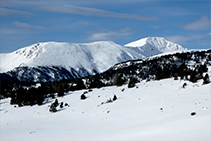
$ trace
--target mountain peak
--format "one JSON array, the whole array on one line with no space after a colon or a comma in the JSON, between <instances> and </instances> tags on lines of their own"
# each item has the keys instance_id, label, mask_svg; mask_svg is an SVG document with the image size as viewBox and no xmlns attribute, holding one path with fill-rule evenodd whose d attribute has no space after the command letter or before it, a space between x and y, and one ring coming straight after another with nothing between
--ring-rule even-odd
<instances>
[{"instance_id":1,"label":"mountain peak","mask_svg":"<svg viewBox=\"0 0 211 141\"><path fill-rule=\"evenodd\" d=\"M142 54L147 57L161 53L167 52L171 52L187 50L180 45L169 41L163 37L147 37L142 39L141 39L127 44L123 46L130 48L133 48Z\"/></svg>"},{"instance_id":2,"label":"mountain peak","mask_svg":"<svg viewBox=\"0 0 211 141\"><path fill-rule=\"evenodd\" d=\"M160 45L158 44L162 45L162 43L169 42L171 41L169 41L163 37L145 37L147 38L143 38L136 41L134 41L123 46L130 47L139 47L143 46L147 44L149 44ZM176 44L175 42L174 44Z\"/></svg>"}]
</instances>

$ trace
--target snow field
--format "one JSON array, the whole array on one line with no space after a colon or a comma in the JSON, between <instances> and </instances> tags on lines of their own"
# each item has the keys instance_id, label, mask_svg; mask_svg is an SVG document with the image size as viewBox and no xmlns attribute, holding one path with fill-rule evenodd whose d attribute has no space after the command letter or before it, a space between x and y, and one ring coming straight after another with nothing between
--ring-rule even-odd
<instances>
[{"instance_id":1,"label":"snow field","mask_svg":"<svg viewBox=\"0 0 211 141\"><path fill-rule=\"evenodd\" d=\"M87 98L86 100L81 100L80 97L84 90L67 93L64 97L58 98L59 103L68 103L69 107L66 106L61 109L57 107L58 111L55 113L49 113L49 107L55 100L50 99L43 106L34 106L18 107L14 108L14 105L10 105L10 99L2 99L0 105L0 129L0 140L5 141L21 140L24 141L36 141L57 140L64 141L68 140L79 141L91 141L96 140L101 141L114 141L118 140L133 141L138 141L142 140L147 141L170 141L199 141L197 140L207 141L211 140L211 85L202 85L202 81L195 83L184 81L169 79L146 82L145 80L137 83L136 87L129 89L126 85L119 87L106 87L98 89L93 89L93 91L86 94ZM104 103L110 98L112 99L115 94L118 99L111 103ZM185 89L181 87L184 83L188 83ZM196 112L196 115L190 116L191 112Z\"/></svg>"}]
</instances>

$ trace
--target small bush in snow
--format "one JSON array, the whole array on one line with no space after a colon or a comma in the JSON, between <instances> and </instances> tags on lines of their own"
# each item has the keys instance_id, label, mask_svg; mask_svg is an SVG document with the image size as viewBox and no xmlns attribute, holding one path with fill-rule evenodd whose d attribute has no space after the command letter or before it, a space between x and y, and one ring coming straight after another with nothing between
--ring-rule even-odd
<instances>
[{"instance_id":1,"label":"small bush in snow","mask_svg":"<svg viewBox=\"0 0 211 141\"><path fill-rule=\"evenodd\" d=\"M61 102L60 107L61 108L63 108L63 102Z\"/></svg>"},{"instance_id":2,"label":"small bush in snow","mask_svg":"<svg viewBox=\"0 0 211 141\"><path fill-rule=\"evenodd\" d=\"M182 87L185 88L187 85L185 82Z\"/></svg>"},{"instance_id":3,"label":"small bush in snow","mask_svg":"<svg viewBox=\"0 0 211 141\"><path fill-rule=\"evenodd\" d=\"M192 116L196 115L196 112L192 112L191 115Z\"/></svg>"},{"instance_id":4,"label":"small bush in snow","mask_svg":"<svg viewBox=\"0 0 211 141\"><path fill-rule=\"evenodd\" d=\"M210 83L209 75L207 73L203 79L203 84L207 84Z\"/></svg>"},{"instance_id":5,"label":"small bush in snow","mask_svg":"<svg viewBox=\"0 0 211 141\"><path fill-rule=\"evenodd\" d=\"M49 111L53 113L56 112L57 112L57 110L55 106L55 105L52 104L50 107Z\"/></svg>"},{"instance_id":6,"label":"small bush in snow","mask_svg":"<svg viewBox=\"0 0 211 141\"><path fill-rule=\"evenodd\" d=\"M120 91L124 92L125 88L124 88Z\"/></svg>"},{"instance_id":7,"label":"small bush in snow","mask_svg":"<svg viewBox=\"0 0 211 141\"><path fill-rule=\"evenodd\" d=\"M55 113L53 112L57 112L57 109L56 108L59 104L57 98L54 103L51 104L49 111Z\"/></svg>"},{"instance_id":8,"label":"small bush in snow","mask_svg":"<svg viewBox=\"0 0 211 141\"><path fill-rule=\"evenodd\" d=\"M65 106L69 106L66 102L65 105Z\"/></svg>"},{"instance_id":9,"label":"small bush in snow","mask_svg":"<svg viewBox=\"0 0 211 141\"><path fill-rule=\"evenodd\" d=\"M82 93L81 98L81 100L85 100L87 98L84 93L83 95Z\"/></svg>"},{"instance_id":10,"label":"small bush in snow","mask_svg":"<svg viewBox=\"0 0 211 141\"><path fill-rule=\"evenodd\" d=\"M106 103L110 103L113 102L111 98L109 98Z\"/></svg>"},{"instance_id":11,"label":"small bush in snow","mask_svg":"<svg viewBox=\"0 0 211 141\"><path fill-rule=\"evenodd\" d=\"M84 94L87 94L88 92L89 91L84 91L83 95Z\"/></svg>"},{"instance_id":12,"label":"small bush in snow","mask_svg":"<svg viewBox=\"0 0 211 141\"><path fill-rule=\"evenodd\" d=\"M114 94L113 101L117 100L117 96L115 95Z\"/></svg>"},{"instance_id":13,"label":"small bush in snow","mask_svg":"<svg viewBox=\"0 0 211 141\"><path fill-rule=\"evenodd\" d=\"M175 75L174 80L178 80L178 76L176 76Z\"/></svg>"},{"instance_id":14,"label":"small bush in snow","mask_svg":"<svg viewBox=\"0 0 211 141\"><path fill-rule=\"evenodd\" d=\"M134 87L137 82L138 82L137 78L132 77L134 78L130 79L129 83L128 84L128 88L130 88Z\"/></svg>"}]
</instances>

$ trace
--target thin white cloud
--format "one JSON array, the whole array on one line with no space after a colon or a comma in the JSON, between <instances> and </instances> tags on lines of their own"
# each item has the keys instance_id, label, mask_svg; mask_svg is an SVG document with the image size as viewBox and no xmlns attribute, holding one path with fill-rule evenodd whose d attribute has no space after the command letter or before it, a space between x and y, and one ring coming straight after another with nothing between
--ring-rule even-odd
<instances>
[{"instance_id":1,"label":"thin white cloud","mask_svg":"<svg viewBox=\"0 0 211 141\"><path fill-rule=\"evenodd\" d=\"M73 14L88 16L99 17L110 17L114 18L131 19L137 20L152 21L156 21L161 20L160 18L156 17L145 16L132 14L122 13L113 12L99 9L93 8L82 7L70 5L57 5L59 6L53 5L45 5L47 6L42 6L41 8L48 11L60 13Z\"/></svg>"},{"instance_id":2,"label":"thin white cloud","mask_svg":"<svg viewBox=\"0 0 211 141\"><path fill-rule=\"evenodd\" d=\"M73 24L80 25L89 25L90 23L86 21L84 21L80 20L82 21L77 21Z\"/></svg>"},{"instance_id":3,"label":"thin white cloud","mask_svg":"<svg viewBox=\"0 0 211 141\"><path fill-rule=\"evenodd\" d=\"M202 44L205 45L211 45L211 41L209 40L205 40L205 42L204 40Z\"/></svg>"},{"instance_id":4,"label":"thin white cloud","mask_svg":"<svg viewBox=\"0 0 211 141\"><path fill-rule=\"evenodd\" d=\"M158 13L162 14L163 15L171 16L172 18L172 16L176 17L180 16L184 16L196 14L196 13L191 12L186 9L175 7L170 7L172 8L166 7L152 7L148 8L150 9L157 12Z\"/></svg>"},{"instance_id":5,"label":"thin white cloud","mask_svg":"<svg viewBox=\"0 0 211 141\"><path fill-rule=\"evenodd\" d=\"M51 4L56 5L66 4L77 5L81 5L81 4L86 5L101 4L99 5L106 4L127 4L136 3L134 4L140 3L144 3L149 2L160 1L158 0L114 0L107 0L103 1L99 0L1 0L1 4L3 7L6 6L15 6L32 5L47 5Z\"/></svg>"},{"instance_id":6,"label":"thin white cloud","mask_svg":"<svg viewBox=\"0 0 211 141\"><path fill-rule=\"evenodd\" d=\"M104 31L92 34L87 37L87 40L93 41L108 40L113 40L119 38L123 36L131 35L134 31L132 29L125 27L126 28L122 28L115 31Z\"/></svg>"},{"instance_id":7,"label":"thin white cloud","mask_svg":"<svg viewBox=\"0 0 211 141\"><path fill-rule=\"evenodd\" d=\"M165 37L167 39L175 43L180 44L186 44L186 42L190 40L204 38L208 36L206 35L198 35L184 36L177 35L173 36L169 36Z\"/></svg>"},{"instance_id":8,"label":"thin white cloud","mask_svg":"<svg viewBox=\"0 0 211 141\"><path fill-rule=\"evenodd\" d=\"M45 29L45 28L40 26L36 26L26 23L16 21L12 23L14 25L18 27L24 28L37 29Z\"/></svg>"},{"instance_id":9,"label":"thin white cloud","mask_svg":"<svg viewBox=\"0 0 211 141\"><path fill-rule=\"evenodd\" d=\"M150 25L152 26L148 26L155 29L159 29L161 27L154 25Z\"/></svg>"},{"instance_id":10,"label":"thin white cloud","mask_svg":"<svg viewBox=\"0 0 211 141\"><path fill-rule=\"evenodd\" d=\"M182 28L188 30L197 30L195 31L200 30L206 30L211 29L211 19L210 19L206 16L201 16L201 18L195 21L188 23L184 25L182 25Z\"/></svg>"},{"instance_id":11,"label":"thin white cloud","mask_svg":"<svg viewBox=\"0 0 211 141\"><path fill-rule=\"evenodd\" d=\"M37 15L29 12L18 10L9 9L5 8L0 8L0 16L6 16L15 14L28 15L34 16Z\"/></svg>"}]
</instances>

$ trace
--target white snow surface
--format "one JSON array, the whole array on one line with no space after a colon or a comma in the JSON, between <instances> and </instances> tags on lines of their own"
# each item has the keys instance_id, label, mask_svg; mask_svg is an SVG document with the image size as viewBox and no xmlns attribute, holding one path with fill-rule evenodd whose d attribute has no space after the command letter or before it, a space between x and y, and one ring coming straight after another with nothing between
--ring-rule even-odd
<instances>
[{"instance_id":1,"label":"white snow surface","mask_svg":"<svg viewBox=\"0 0 211 141\"><path fill-rule=\"evenodd\" d=\"M76 141L153 141L211 141L211 84L203 85L201 80L196 83L192 83L188 81L168 79L163 80L147 82L144 80L136 84L136 87L128 89L126 84L118 88L114 86L97 89L93 89L93 91L86 94L87 98L86 100L80 100L80 96L85 90L70 92L63 97L58 98L59 103L63 102L69 104L69 107L61 108L57 107L58 111L55 113L49 113L49 107L55 100L49 99L43 106L38 106L14 107L14 105L10 105L10 99L4 99L0 101L0 139L3 141L12 141L16 140L27 141L42 141L53 140L65 141L69 140ZM117 100L111 103L101 104L114 96L115 94L117 96ZM187 83L187 88L182 88L183 83ZM194 116L191 116L192 111L196 113Z\"/></svg>"},{"instance_id":2,"label":"white snow surface","mask_svg":"<svg viewBox=\"0 0 211 141\"><path fill-rule=\"evenodd\" d=\"M184 51L188 49L183 48L182 46L167 40L163 37L147 37L142 39L126 44L124 46L141 54L147 57L155 55L166 52Z\"/></svg>"},{"instance_id":3,"label":"white snow surface","mask_svg":"<svg viewBox=\"0 0 211 141\"><path fill-rule=\"evenodd\" d=\"M1 54L0 55L1 62L0 67L0 72L6 72L20 66L27 66L31 67L42 66L60 66L66 68L68 71L71 67L77 70L80 68L85 68L90 74L94 70L101 72L106 70L113 65L120 62L134 59L143 58L144 56L140 54L135 54L126 48L123 47L110 41L100 41L102 42L84 43L79 44L75 43L69 43L49 42L41 43L32 45L28 47L23 48L11 53Z\"/></svg>"}]
</instances>

